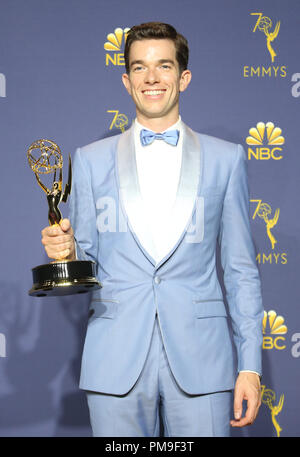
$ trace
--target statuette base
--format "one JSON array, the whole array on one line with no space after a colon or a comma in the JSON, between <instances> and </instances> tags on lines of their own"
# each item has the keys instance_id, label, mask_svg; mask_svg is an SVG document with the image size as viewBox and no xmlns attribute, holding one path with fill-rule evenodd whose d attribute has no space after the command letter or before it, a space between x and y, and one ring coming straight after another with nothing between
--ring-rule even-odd
<instances>
[{"instance_id":1,"label":"statuette base","mask_svg":"<svg viewBox=\"0 0 300 457\"><path fill-rule=\"evenodd\" d=\"M89 261L72 261L62 260L38 266L32 269L33 279L33 286L29 292L28 292L30 296L40 297L49 296L60 296L87 293L87 292L99 289L102 287L100 282L95 278L95 262Z\"/></svg>"}]
</instances>

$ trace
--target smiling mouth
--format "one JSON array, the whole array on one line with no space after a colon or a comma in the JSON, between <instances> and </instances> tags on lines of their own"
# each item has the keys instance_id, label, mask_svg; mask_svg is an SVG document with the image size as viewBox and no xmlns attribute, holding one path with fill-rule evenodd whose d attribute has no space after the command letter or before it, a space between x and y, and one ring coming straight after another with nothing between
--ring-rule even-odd
<instances>
[{"instance_id":1,"label":"smiling mouth","mask_svg":"<svg viewBox=\"0 0 300 457\"><path fill-rule=\"evenodd\" d=\"M155 96L160 95L165 93L165 90L146 90L142 91L144 95L153 96Z\"/></svg>"}]
</instances>

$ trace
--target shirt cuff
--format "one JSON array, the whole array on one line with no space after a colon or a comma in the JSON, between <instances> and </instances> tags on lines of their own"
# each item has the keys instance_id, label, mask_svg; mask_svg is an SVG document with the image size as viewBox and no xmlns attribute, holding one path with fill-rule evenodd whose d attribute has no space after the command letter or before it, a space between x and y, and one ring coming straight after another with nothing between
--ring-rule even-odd
<instances>
[{"instance_id":1,"label":"shirt cuff","mask_svg":"<svg viewBox=\"0 0 300 457\"><path fill-rule=\"evenodd\" d=\"M242 372L248 372L257 374L261 380L261 374L258 373L258 372L251 370L240 370L240 374Z\"/></svg>"}]
</instances>

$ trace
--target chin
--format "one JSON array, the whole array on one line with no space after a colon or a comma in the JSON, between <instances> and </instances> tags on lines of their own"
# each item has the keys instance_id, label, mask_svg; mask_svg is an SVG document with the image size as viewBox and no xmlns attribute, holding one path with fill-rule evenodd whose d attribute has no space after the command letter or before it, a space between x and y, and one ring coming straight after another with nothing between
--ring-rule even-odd
<instances>
[{"instance_id":1,"label":"chin","mask_svg":"<svg viewBox=\"0 0 300 457\"><path fill-rule=\"evenodd\" d=\"M165 116L169 113L167 113L163 111L141 111L141 113L144 117L151 118L160 118Z\"/></svg>"}]
</instances>

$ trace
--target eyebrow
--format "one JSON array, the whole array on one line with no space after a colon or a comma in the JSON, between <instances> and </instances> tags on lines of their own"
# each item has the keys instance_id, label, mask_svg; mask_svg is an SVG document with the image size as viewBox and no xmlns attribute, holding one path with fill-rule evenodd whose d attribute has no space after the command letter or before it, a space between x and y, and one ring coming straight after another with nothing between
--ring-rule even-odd
<instances>
[{"instance_id":1,"label":"eyebrow","mask_svg":"<svg viewBox=\"0 0 300 457\"><path fill-rule=\"evenodd\" d=\"M169 64L175 65L175 62L171 59L159 59L158 62L160 64L167 63L171 63ZM141 64L145 65L146 64L145 61L141 60L133 60L135 61L131 62L130 67L132 67L132 66L137 64Z\"/></svg>"}]
</instances>

